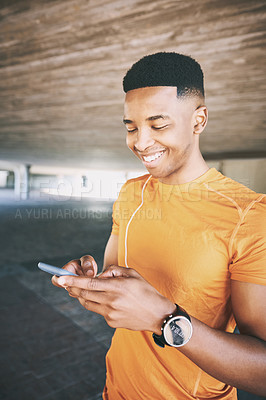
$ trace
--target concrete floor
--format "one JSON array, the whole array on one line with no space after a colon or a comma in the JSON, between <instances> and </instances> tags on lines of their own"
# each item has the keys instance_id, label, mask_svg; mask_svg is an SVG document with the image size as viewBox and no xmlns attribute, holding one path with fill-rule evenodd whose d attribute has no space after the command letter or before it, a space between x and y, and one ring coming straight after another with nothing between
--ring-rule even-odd
<instances>
[{"instance_id":1,"label":"concrete floor","mask_svg":"<svg viewBox=\"0 0 266 400\"><path fill-rule=\"evenodd\" d=\"M60 266L72 259L88 253L93 255L101 270L103 258L103 251L111 229L111 214L112 204L107 202L83 201L76 200L66 201L47 201L33 200L22 202L10 201L0 198L0 298L1 340L0 399L5 400L69 400L100 400L105 380L105 355L110 343L113 331L101 316L84 310L75 299L70 298L65 290L54 287L51 283L49 275L37 269L38 260ZM256 400L261 398L239 391L239 400Z\"/></svg>"},{"instance_id":2,"label":"concrete floor","mask_svg":"<svg viewBox=\"0 0 266 400\"><path fill-rule=\"evenodd\" d=\"M84 310L75 299L69 297L65 290L54 287L50 281L51 276L37 269L38 260L60 266L72 259L88 253L92 254L102 268L103 252L111 227L111 203L95 203L76 201L66 202L50 201L43 204L39 201L22 203L14 202L7 204L5 200L0 200L0 226L1 266L0 270L1 322L1 357L0 399L11 400L27 400L38 399L55 400L66 399L73 400L77 399L96 400L100 399L105 380L105 355L110 343L113 332L102 317Z\"/></svg>"}]
</instances>

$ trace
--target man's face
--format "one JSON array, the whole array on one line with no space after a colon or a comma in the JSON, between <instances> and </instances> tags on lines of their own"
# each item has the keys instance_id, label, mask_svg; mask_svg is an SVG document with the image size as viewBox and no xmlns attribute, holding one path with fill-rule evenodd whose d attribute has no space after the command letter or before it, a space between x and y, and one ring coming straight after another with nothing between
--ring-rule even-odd
<instances>
[{"instance_id":1,"label":"man's face","mask_svg":"<svg viewBox=\"0 0 266 400\"><path fill-rule=\"evenodd\" d=\"M177 98L177 91L176 87L165 87L148 87L132 90L126 93L124 112L124 120L127 130L127 145L142 162L150 174L164 183L173 184L178 183L178 172L180 169L189 168L199 153L199 135L194 133L197 114L197 109L200 105L200 99L196 97Z\"/></svg>"}]
</instances>

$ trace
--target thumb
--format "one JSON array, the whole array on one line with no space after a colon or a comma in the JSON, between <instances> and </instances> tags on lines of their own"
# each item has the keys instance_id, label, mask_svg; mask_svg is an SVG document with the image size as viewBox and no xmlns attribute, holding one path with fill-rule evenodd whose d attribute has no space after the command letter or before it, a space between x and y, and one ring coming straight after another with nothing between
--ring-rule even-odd
<instances>
[{"instance_id":1,"label":"thumb","mask_svg":"<svg viewBox=\"0 0 266 400\"><path fill-rule=\"evenodd\" d=\"M97 268L98 270L97 264L93 257L90 255L85 255L80 258L80 260L82 269L84 273L84 275L89 275L87 276L95 277L97 273Z\"/></svg>"},{"instance_id":2,"label":"thumb","mask_svg":"<svg viewBox=\"0 0 266 400\"><path fill-rule=\"evenodd\" d=\"M99 276L96 277L103 278L122 277L128 277L135 276L135 272L133 269L119 266L111 265L103 272L97 275Z\"/></svg>"}]
</instances>

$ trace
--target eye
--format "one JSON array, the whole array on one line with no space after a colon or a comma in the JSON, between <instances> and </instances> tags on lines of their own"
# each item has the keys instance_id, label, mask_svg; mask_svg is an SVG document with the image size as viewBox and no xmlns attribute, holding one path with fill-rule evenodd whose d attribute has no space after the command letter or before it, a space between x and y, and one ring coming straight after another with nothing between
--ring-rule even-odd
<instances>
[{"instance_id":1,"label":"eye","mask_svg":"<svg viewBox=\"0 0 266 400\"><path fill-rule=\"evenodd\" d=\"M129 133L132 133L136 131L137 129L138 128L135 128L131 129L127 129L128 134Z\"/></svg>"},{"instance_id":2,"label":"eye","mask_svg":"<svg viewBox=\"0 0 266 400\"><path fill-rule=\"evenodd\" d=\"M165 126L158 126L160 127L156 126L152 126L152 129L157 130L161 130L169 126L167 125L163 125Z\"/></svg>"}]
</instances>

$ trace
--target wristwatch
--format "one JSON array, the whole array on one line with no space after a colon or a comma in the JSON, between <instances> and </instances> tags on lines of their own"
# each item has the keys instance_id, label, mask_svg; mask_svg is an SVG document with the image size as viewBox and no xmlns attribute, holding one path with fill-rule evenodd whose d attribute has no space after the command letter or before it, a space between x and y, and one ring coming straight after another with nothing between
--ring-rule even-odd
<instances>
[{"instance_id":1,"label":"wristwatch","mask_svg":"<svg viewBox=\"0 0 266 400\"><path fill-rule=\"evenodd\" d=\"M192 327L191 320L189 316L186 311L176 304L176 310L164 320L163 324L161 328L162 334L158 335L154 333L152 335L155 342L158 346L163 347L166 345L174 347L180 347L186 344L190 339L192 335L193 328Z\"/></svg>"}]
</instances>

